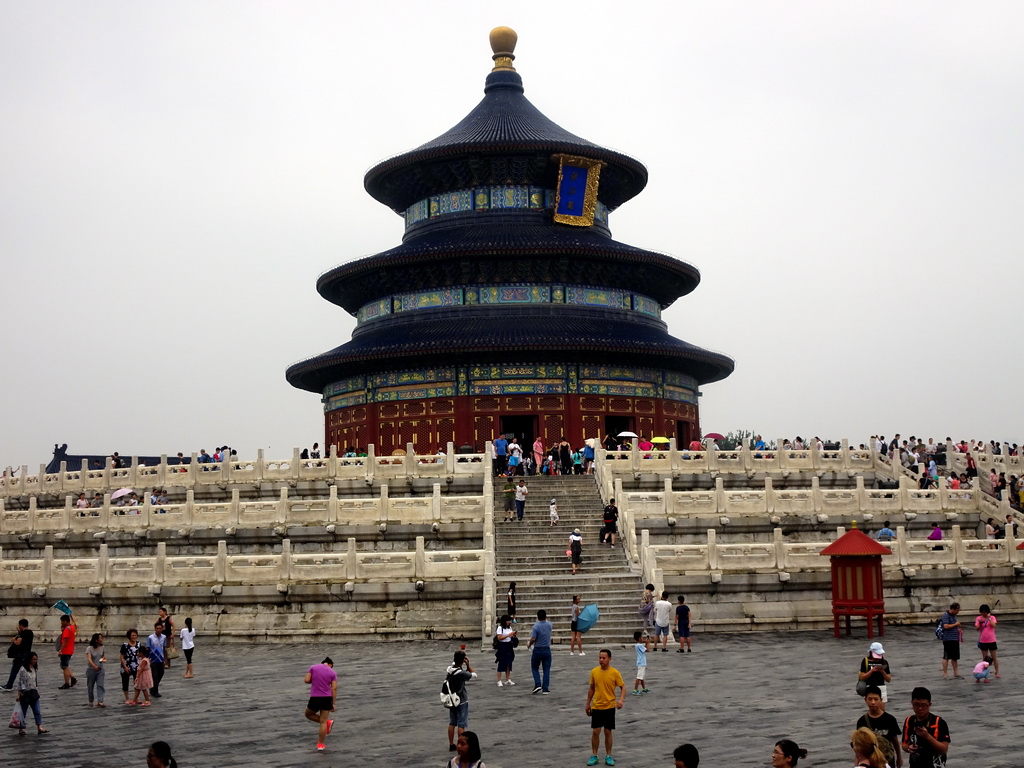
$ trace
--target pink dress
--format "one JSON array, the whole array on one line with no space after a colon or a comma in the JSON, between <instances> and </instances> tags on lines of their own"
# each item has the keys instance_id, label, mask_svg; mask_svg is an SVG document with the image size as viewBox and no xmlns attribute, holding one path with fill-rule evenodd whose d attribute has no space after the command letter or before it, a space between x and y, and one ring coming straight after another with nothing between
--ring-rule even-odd
<instances>
[{"instance_id":1,"label":"pink dress","mask_svg":"<svg viewBox=\"0 0 1024 768\"><path fill-rule=\"evenodd\" d=\"M533 445L533 454L536 471L540 474L540 469L543 464L544 454L544 445L540 438L537 438Z\"/></svg>"},{"instance_id":2,"label":"pink dress","mask_svg":"<svg viewBox=\"0 0 1024 768\"><path fill-rule=\"evenodd\" d=\"M139 691L148 690L153 687L153 679L150 660L142 656L139 660L138 669L134 685L135 689Z\"/></svg>"}]
</instances>

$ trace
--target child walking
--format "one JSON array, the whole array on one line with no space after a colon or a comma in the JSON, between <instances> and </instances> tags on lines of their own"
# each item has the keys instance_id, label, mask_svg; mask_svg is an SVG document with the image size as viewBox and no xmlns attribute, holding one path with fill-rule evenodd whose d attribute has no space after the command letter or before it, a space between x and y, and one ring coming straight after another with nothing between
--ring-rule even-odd
<instances>
[{"instance_id":1,"label":"child walking","mask_svg":"<svg viewBox=\"0 0 1024 768\"><path fill-rule=\"evenodd\" d=\"M646 686L645 677L647 665L647 653L650 648L650 637L645 637L642 631L635 631L633 637L635 642L636 660L637 671L634 686L633 695L640 695L650 692Z\"/></svg>"},{"instance_id":2,"label":"child walking","mask_svg":"<svg viewBox=\"0 0 1024 768\"><path fill-rule=\"evenodd\" d=\"M559 519L557 507L556 499L552 498L550 504L549 508L550 522L550 526L554 526L558 523Z\"/></svg>"},{"instance_id":3,"label":"child walking","mask_svg":"<svg viewBox=\"0 0 1024 768\"><path fill-rule=\"evenodd\" d=\"M151 705L149 690L153 685L153 677L149 655L149 649L144 646L140 646L138 650L138 669L134 683L135 693L130 705L133 706L137 704L141 692L144 696L145 701L140 706L146 707Z\"/></svg>"}]
</instances>

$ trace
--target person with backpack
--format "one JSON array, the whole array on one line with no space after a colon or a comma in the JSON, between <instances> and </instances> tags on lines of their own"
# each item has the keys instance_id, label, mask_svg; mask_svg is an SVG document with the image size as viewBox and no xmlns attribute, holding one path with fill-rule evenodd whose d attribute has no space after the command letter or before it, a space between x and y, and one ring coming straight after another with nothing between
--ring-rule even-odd
<instances>
[{"instance_id":1,"label":"person with backpack","mask_svg":"<svg viewBox=\"0 0 1024 768\"><path fill-rule=\"evenodd\" d=\"M458 650L454 652L453 662L446 670L446 678L444 686L449 694L453 694L458 697L458 704L448 708L449 716L448 735L450 752L457 751L455 736L457 727L460 740L465 733L468 726L468 713L469 709L468 694L465 686L466 682L477 679L478 675L473 670L468 660L465 650ZM442 689L442 696L447 692Z\"/></svg>"},{"instance_id":2,"label":"person with backpack","mask_svg":"<svg viewBox=\"0 0 1024 768\"><path fill-rule=\"evenodd\" d=\"M936 629L936 636L942 640L943 648L942 667L943 679L948 679L948 666L952 663L953 676L957 679L961 678L958 668L960 656L960 645L962 641L962 625L957 615L961 609L959 603L953 602L941 618Z\"/></svg>"}]
</instances>

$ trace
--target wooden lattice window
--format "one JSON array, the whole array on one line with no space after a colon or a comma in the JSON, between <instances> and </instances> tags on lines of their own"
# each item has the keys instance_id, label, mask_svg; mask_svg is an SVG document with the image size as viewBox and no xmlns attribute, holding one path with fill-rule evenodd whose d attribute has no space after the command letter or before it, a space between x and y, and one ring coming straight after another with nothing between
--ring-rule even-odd
<instances>
[{"instance_id":1,"label":"wooden lattice window","mask_svg":"<svg viewBox=\"0 0 1024 768\"><path fill-rule=\"evenodd\" d=\"M553 441L558 439L564 435L563 419L561 414L549 414L544 416L544 430L548 440Z\"/></svg>"},{"instance_id":2,"label":"wooden lattice window","mask_svg":"<svg viewBox=\"0 0 1024 768\"><path fill-rule=\"evenodd\" d=\"M510 397L506 399L506 406L507 410L531 410L531 398L527 397Z\"/></svg>"},{"instance_id":3,"label":"wooden lattice window","mask_svg":"<svg viewBox=\"0 0 1024 768\"><path fill-rule=\"evenodd\" d=\"M487 441L491 440L494 434L494 425L492 417L482 416L478 416L474 418L474 444L477 451L483 450L484 445Z\"/></svg>"},{"instance_id":4,"label":"wooden lattice window","mask_svg":"<svg viewBox=\"0 0 1024 768\"><path fill-rule=\"evenodd\" d=\"M562 397L554 396L540 396L538 399L538 408L543 411L547 411L562 410L564 406Z\"/></svg>"},{"instance_id":5,"label":"wooden lattice window","mask_svg":"<svg viewBox=\"0 0 1024 768\"><path fill-rule=\"evenodd\" d=\"M397 446L397 442L396 426L394 422L390 421L380 423L379 429L380 441L377 452L380 455L389 455L393 449Z\"/></svg>"},{"instance_id":6,"label":"wooden lattice window","mask_svg":"<svg viewBox=\"0 0 1024 768\"><path fill-rule=\"evenodd\" d=\"M635 404L635 408L638 413L654 413L654 403L650 400L642 399L638 399Z\"/></svg>"},{"instance_id":7,"label":"wooden lattice window","mask_svg":"<svg viewBox=\"0 0 1024 768\"><path fill-rule=\"evenodd\" d=\"M438 447L443 450L447 450L446 448L447 442L455 442L455 423L454 419L441 418L437 422L437 427ZM457 449L457 445L454 447Z\"/></svg>"},{"instance_id":8,"label":"wooden lattice window","mask_svg":"<svg viewBox=\"0 0 1024 768\"><path fill-rule=\"evenodd\" d=\"M594 437L601 438L601 418L597 416L592 416L584 415L582 418L582 428L583 434L580 436L585 439L589 437Z\"/></svg>"},{"instance_id":9,"label":"wooden lattice window","mask_svg":"<svg viewBox=\"0 0 1024 768\"><path fill-rule=\"evenodd\" d=\"M584 396L580 398L580 405L582 410L603 410L605 406L605 403L603 398L592 396Z\"/></svg>"},{"instance_id":10,"label":"wooden lattice window","mask_svg":"<svg viewBox=\"0 0 1024 768\"><path fill-rule=\"evenodd\" d=\"M403 403L403 416L421 416L426 414L426 404L422 401L411 401Z\"/></svg>"},{"instance_id":11,"label":"wooden lattice window","mask_svg":"<svg viewBox=\"0 0 1024 768\"><path fill-rule=\"evenodd\" d=\"M454 412L454 402L451 400L433 400L430 404L430 412L433 414L446 414Z\"/></svg>"},{"instance_id":12,"label":"wooden lattice window","mask_svg":"<svg viewBox=\"0 0 1024 768\"><path fill-rule=\"evenodd\" d=\"M395 403L386 403L379 406L380 418L395 418L399 416L399 406Z\"/></svg>"},{"instance_id":13,"label":"wooden lattice window","mask_svg":"<svg viewBox=\"0 0 1024 768\"><path fill-rule=\"evenodd\" d=\"M609 411L618 412L632 412L632 403L630 399L626 398L611 398L609 402Z\"/></svg>"},{"instance_id":14,"label":"wooden lattice window","mask_svg":"<svg viewBox=\"0 0 1024 768\"><path fill-rule=\"evenodd\" d=\"M474 400L474 409L477 411L498 411L500 407L499 400L496 398L478 398Z\"/></svg>"}]
</instances>

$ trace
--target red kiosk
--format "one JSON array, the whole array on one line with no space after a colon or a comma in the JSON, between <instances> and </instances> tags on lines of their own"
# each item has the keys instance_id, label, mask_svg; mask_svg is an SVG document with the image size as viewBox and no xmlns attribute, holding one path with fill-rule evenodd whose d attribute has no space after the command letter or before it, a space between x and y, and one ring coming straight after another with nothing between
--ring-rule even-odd
<instances>
[{"instance_id":1,"label":"red kiosk","mask_svg":"<svg viewBox=\"0 0 1024 768\"><path fill-rule=\"evenodd\" d=\"M845 616L846 634L851 635L851 617L864 617L867 621L868 638L874 637L874 620L878 621L878 635L884 635L884 603L882 573L882 556L891 554L891 550L857 529L854 521L852 529L822 550L819 554L831 557L832 591L832 610L834 621L834 634L837 639L840 635L840 616Z\"/></svg>"}]
</instances>

